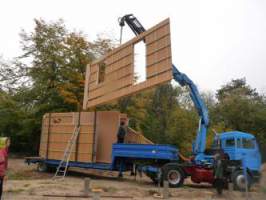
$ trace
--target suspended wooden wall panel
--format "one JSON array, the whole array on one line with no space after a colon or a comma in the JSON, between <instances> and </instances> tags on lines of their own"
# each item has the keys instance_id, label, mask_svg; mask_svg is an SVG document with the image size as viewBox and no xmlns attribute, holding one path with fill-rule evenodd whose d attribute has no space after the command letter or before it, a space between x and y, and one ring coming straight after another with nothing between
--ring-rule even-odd
<instances>
[{"instance_id":1,"label":"suspended wooden wall panel","mask_svg":"<svg viewBox=\"0 0 266 200\"><path fill-rule=\"evenodd\" d=\"M143 33L110 52L100 59L87 66L86 75L83 106L84 109L90 108L99 105L110 102L119 98L127 96L156 85L164 83L172 79L171 43L170 36L170 27L169 18L160 23ZM146 80L140 83L136 83L134 71L134 55L134 45L141 41L145 41L146 51L145 60L146 58Z\"/></svg>"}]
</instances>

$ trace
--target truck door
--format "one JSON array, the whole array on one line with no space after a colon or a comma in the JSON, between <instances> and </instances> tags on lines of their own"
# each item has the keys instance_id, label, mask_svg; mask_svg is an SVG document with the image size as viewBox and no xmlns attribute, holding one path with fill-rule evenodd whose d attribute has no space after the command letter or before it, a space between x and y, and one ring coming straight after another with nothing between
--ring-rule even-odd
<instances>
[{"instance_id":1,"label":"truck door","mask_svg":"<svg viewBox=\"0 0 266 200\"><path fill-rule=\"evenodd\" d=\"M242 137L244 138L238 138L237 141L237 147L236 151L237 159L240 160L244 159L244 161L247 167L252 170L259 170L260 168L261 162L260 153L255 138L246 138Z\"/></svg>"},{"instance_id":2,"label":"truck door","mask_svg":"<svg viewBox=\"0 0 266 200\"><path fill-rule=\"evenodd\" d=\"M235 142L235 138L234 137L231 137L223 139L222 144L222 145L224 152L228 154L230 158L230 160L234 160L236 159L235 152L235 146L236 146Z\"/></svg>"}]
</instances>

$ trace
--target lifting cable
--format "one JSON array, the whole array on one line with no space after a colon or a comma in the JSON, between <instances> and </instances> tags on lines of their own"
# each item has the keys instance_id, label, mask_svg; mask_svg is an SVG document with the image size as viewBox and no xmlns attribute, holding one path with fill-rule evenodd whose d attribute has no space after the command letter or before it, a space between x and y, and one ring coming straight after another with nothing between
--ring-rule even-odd
<instances>
[{"instance_id":1,"label":"lifting cable","mask_svg":"<svg viewBox=\"0 0 266 200\"><path fill-rule=\"evenodd\" d=\"M122 40L123 28L124 24L122 23L121 22L122 18L118 18L118 21L120 25L120 46L122 44Z\"/></svg>"}]
</instances>

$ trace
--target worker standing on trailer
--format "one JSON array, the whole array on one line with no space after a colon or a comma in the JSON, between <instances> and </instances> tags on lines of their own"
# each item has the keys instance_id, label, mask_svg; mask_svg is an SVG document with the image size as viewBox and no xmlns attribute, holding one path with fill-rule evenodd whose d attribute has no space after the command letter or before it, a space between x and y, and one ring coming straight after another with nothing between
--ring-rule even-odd
<instances>
[{"instance_id":1,"label":"worker standing on trailer","mask_svg":"<svg viewBox=\"0 0 266 200\"><path fill-rule=\"evenodd\" d=\"M126 125L124 121L121 121L120 124L117 134L117 143L124 143L125 137L127 133L127 129Z\"/></svg>"},{"instance_id":2,"label":"worker standing on trailer","mask_svg":"<svg viewBox=\"0 0 266 200\"><path fill-rule=\"evenodd\" d=\"M8 164L8 148L10 144L10 142L9 138L5 137L1 137L0 140L0 199L2 198L3 184L4 179Z\"/></svg>"}]
</instances>

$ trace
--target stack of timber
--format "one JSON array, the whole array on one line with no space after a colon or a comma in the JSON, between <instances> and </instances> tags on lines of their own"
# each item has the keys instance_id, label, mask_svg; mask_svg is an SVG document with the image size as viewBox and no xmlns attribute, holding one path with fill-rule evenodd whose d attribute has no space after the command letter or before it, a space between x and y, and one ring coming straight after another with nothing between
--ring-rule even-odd
<instances>
[{"instance_id":1,"label":"stack of timber","mask_svg":"<svg viewBox=\"0 0 266 200\"><path fill-rule=\"evenodd\" d=\"M48 113L43 116L41 139L39 153L40 157L48 159L61 160L65 149L70 138L76 126L80 124L80 133L78 136L76 145L75 145L71 154L70 161L84 162L111 163L112 144L116 143L117 138L116 135L121 121L129 122L128 121L127 115L116 111L99 111L97 112L88 112L54 113ZM130 128L128 128L128 133L125 140L127 143L148 144L153 143L139 133Z\"/></svg>"}]
</instances>

